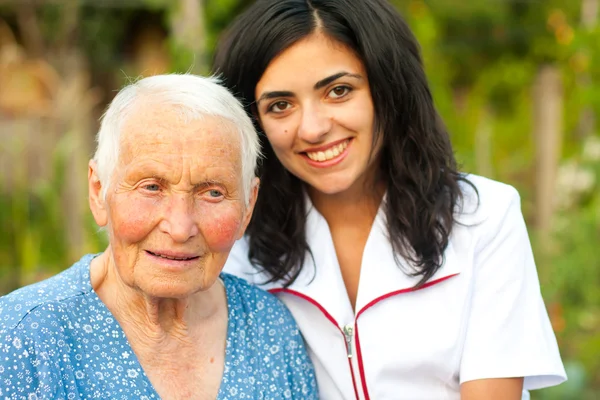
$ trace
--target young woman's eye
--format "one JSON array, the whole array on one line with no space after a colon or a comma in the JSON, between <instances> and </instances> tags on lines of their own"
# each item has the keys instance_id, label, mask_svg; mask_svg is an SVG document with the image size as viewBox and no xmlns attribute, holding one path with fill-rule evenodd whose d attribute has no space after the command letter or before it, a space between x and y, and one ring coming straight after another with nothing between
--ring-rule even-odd
<instances>
[{"instance_id":1,"label":"young woman's eye","mask_svg":"<svg viewBox=\"0 0 600 400\"><path fill-rule=\"evenodd\" d=\"M274 103L270 106L268 111L279 113L286 111L290 106L290 104L286 101L279 101Z\"/></svg>"},{"instance_id":2,"label":"young woman's eye","mask_svg":"<svg viewBox=\"0 0 600 400\"><path fill-rule=\"evenodd\" d=\"M335 99L343 97L348 94L351 90L351 88L347 86L335 86L329 93L330 97Z\"/></svg>"}]
</instances>

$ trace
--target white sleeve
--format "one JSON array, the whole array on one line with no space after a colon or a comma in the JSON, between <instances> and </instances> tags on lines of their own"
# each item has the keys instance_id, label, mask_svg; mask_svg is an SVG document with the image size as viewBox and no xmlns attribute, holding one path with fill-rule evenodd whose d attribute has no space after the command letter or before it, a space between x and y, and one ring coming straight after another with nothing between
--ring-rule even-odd
<instances>
[{"instance_id":1,"label":"white sleeve","mask_svg":"<svg viewBox=\"0 0 600 400\"><path fill-rule=\"evenodd\" d=\"M474 283L466 336L460 368L460 382L490 378L524 377L524 389L529 390L542 388L559 384L566 380L566 375L560 356L557 344L541 294L539 281L527 231L520 207L520 199L516 190L511 188L506 207L498 207L490 218L479 227L482 232L474 253Z\"/></svg>"}]
</instances>

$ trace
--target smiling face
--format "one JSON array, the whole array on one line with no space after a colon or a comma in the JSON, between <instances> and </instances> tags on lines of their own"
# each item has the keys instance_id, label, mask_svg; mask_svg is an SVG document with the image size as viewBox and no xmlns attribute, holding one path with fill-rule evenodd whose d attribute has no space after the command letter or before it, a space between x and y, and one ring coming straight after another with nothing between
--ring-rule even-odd
<instances>
[{"instance_id":1,"label":"smiling face","mask_svg":"<svg viewBox=\"0 0 600 400\"><path fill-rule=\"evenodd\" d=\"M148 103L138 106L124 124L121 137L119 161L112 178L105 201L100 195L101 188L94 162L90 164L89 184L91 208L97 223L107 227L112 258L119 278L128 286L140 290L148 296L162 298L181 298L211 287L217 278L236 239L241 237L249 220L256 195L256 188L251 194L249 207L245 205L241 173L241 161L239 135L232 124L216 117L205 116L202 120L184 121L173 107Z\"/></svg>"},{"instance_id":2,"label":"smiling face","mask_svg":"<svg viewBox=\"0 0 600 400\"><path fill-rule=\"evenodd\" d=\"M351 49L320 34L314 34L289 47L270 63L256 86L257 111L260 123L276 155L286 169L317 191L326 194L339 194L362 184L375 173L377 150L373 155L374 108L366 72L363 64Z\"/></svg>"}]
</instances>

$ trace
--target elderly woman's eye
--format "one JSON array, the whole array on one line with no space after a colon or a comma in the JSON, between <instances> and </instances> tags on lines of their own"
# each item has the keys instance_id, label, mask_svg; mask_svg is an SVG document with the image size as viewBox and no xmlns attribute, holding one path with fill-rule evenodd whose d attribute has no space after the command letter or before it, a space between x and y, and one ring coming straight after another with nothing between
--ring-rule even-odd
<instances>
[{"instance_id":1,"label":"elderly woman's eye","mask_svg":"<svg viewBox=\"0 0 600 400\"><path fill-rule=\"evenodd\" d=\"M160 190L160 186L157 184L148 184L143 186L144 189L150 191L156 191Z\"/></svg>"},{"instance_id":2,"label":"elderly woman's eye","mask_svg":"<svg viewBox=\"0 0 600 400\"><path fill-rule=\"evenodd\" d=\"M209 197L218 198L223 196L223 194L218 190L213 189L213 190L208 191L208 194L211 196Z\"/></svg>"}]
</instances>

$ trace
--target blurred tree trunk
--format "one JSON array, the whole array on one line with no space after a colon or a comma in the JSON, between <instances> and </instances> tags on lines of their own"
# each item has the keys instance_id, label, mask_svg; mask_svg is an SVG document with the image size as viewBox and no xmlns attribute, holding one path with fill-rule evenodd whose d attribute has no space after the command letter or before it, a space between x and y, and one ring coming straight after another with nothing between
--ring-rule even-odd
<instances>
[{"instance_id":1,"label":"blurred tree trunk","mask_svg":"<svg viewBox=\"0 0 600 400\"><path fill-rule=\"evenodd\" d=\"M476 163L477 173L488 178L493 178L492 147L493 113L489 105L484 105L481 110L475 134L475 141Z\"/></svg>"},{"instance_id":2,"label":"blurred tree trunk","mask_svg":"<svg viewBox=\"0 0 600 400\"><path fill-rule=\"evenodd\" d=\"M598 13L600 5L599 0L582 0L581 13L581 22L584 27L588 30L592 30L596 27L597 23Z\"/></svg>"},{"instance_id":3,"label":"blurred tree trunk","mask_svg":"<svg viewBox=\"0 0 600 400\"><path fill-rule=\"evenodd\" d=\"M542 243L547 244L548 235L551 229L554 206L555 183L561 149L563 122L563 88L559 69L554 65L544 65L539 69L533 88L533 129L536 152L535 185L535 218L536 226L541 236Z\"/></svg>"},{"instance_id":4,"label":"blurred tree trunk","mask_svg":"<svg viewBox=\"0 0 600 400\"><path fill-rule=\"evenodd\" d=\"M35 181L49 177L52 172L49 168L61 142L68 145L69 151L65 152L65 180L62 186L62 215L64 215L64 232L69 248L69 261L76 261L86 250L86 236L85 223L88 210L87 203L87 161L92 153L92 134L93 118L92 109L99 101L98 93L90 89L91 83L86 60L78 47L78 34L81 4L80 0L64 0L59 8L61 25L54 41L50 42L41 33L38 7L40 3L28 2L20 3L17 20L19 31L24 38L27 60L21 65L38 64L43 66L26 70L22 68L12 72L13 78L18 72L41 82L49 101L42 129L33 129L27 133L31 136L26 153L30 159L28 165L44 165L44 170L29 178ZM25 111L31 112L34 103L30 102ZM16 114L15 119L21 120L25 117Z\"/></svg>"},{"instance_id":5,"label":"blurred tree trunk","mask_svg":"<svg viewBox=\"0 0 600 400\"><path fill-rule=\"evenodd\" d=\"M182 54L175 54L175 68L182 69L197 73L206 73L209 69L208 61L206 55L206 26L204 18L204 0L177 0L173 2L170 23L171 34L174 42L174 52L182 52Z\"/></svg>"},{"instance_id":6,"label":"blurred tree trunk","mask_svg":"<svg viewBox=\"0 0 600 400\"><path fill-rule=\"evenodd\" d=\"M595 29L597 25L598 13L600 4L599 0L582 0L581 11L581 24L586 30L591 31ZM585 138L594 132L596 128L596 117L591 106L588 105L580 111L579 122L577 128L577 136L580 138ZM591 78L588 72L584 72L577 79L580 86L587 89L592 83Z\"/></svg>"},{"instance_id":7,"label":"blurred tree trunk","mask_svg":"<svg viewBox=\"0 0 600 400\"><path fill-rule=\"evenodd\" d=\"M8 291L13 290L20 286L35 273L40 261L38 248L41 240L37 227L29 226L32 213L36 212L31 195L39 185L39 179L50 171L54 133L48 126L52 111L52 97L58 82L58 77L50 66L39 59L27 57L25 53L30 49L35 55L38 50L39 38L34 35L28 39L24 39L33 49L20 47L9 26L0 20L0 189L3 201L1 215L2 220L7 222L0 233L4 273L1 290ZM33 11L20 6L17 12L18 24L36 31L37 22Z\"/></svg>"},{"instance_id":8,"label":"blurred tree trunk","mask_svg":"<svg viewBox=\"0 0 600 400\"><path fill-rule=\"evenodd\" d=\"M43 38L36 14L36 10L31 3L27 4L27 2L21 2L16 8L16 15L18 24L20 28L19 30L21 34L23 43L28 55L35 58L42 58L44 47Z\"/></svg>"},{"instance_id":9,"label":"blurred tree trunk","mask_svg":"<svg viewBox=\"0 0 600 400\"><path fill-rule=\"evenodd\" d=\"M64 195L62 204L66 221L65 227L69 248L70 261L76 261L83 253L87 252L85 222L88 211L87 192L87 163L93 151L91 137L93 122L92 110L100 100L99 95L90 89L91 81L87 61L79 48L77 39L79 29L81 2L77 0L65 0L61 8L62 14L62 29L52 53L48 55L62 79L62 83L57 94L55 105L56 120L62 136L67 140L72 151L68 152L66 163Z\"/></svg>"}]
</instances>

